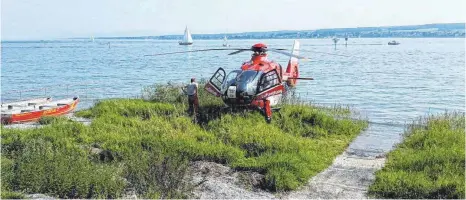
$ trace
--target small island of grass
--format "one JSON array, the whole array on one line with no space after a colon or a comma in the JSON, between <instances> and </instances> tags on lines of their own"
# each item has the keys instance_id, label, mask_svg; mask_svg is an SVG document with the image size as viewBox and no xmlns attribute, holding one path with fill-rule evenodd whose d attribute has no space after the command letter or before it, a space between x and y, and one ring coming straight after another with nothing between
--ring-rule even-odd
<instances>
[{"instance_id":1,"label":"small island of grass","mask_svg":"<svg viewBox=\"0 0 466 200\"><path fill-rule=\"evenodd\" d=\"M2 170L1 174L2 194L13 194L18 197L20 194L41 193L61 198L122 198L126 189L131 188L141 198L189 198L189 191L194 187L188 180L187 165L193 161L211 161L239 170L253 171L265 175L261 185L262 189L273 191L283 191L292 190L306 183L309 179L329 166L337 155L341 154L349 144L367 125L365 121L351 119L351 111L346 108L328 108L318 107L307 104L283 104L280 111L274 112L272 123L268 125L259 111L237 111L226 109L220 100L200 91L200 113L196 120L187 115L186 97L179 93L178 88L170 85L158 85L147 89L144 94L144 99L112 99L100 101L92 108L77 112L77 116L92 118L92 122L89 126L64 118L45 119L41 121L45 126L39 128L22 130L2 128Z\"/></svg>"}]
</instances>

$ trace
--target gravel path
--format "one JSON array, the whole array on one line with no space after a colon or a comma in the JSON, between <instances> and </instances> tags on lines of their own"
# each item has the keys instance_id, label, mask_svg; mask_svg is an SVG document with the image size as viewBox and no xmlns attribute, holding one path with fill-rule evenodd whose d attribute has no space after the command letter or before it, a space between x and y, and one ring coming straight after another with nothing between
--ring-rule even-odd
<instances>
[{"instance_id":1,"label":"gravel path","mask_svg":"<svg viewBox=\"0 0 466 200\"><path fill-rule=\"evenodd\" d=\"M367 198L367 190L369 186L373 181L375 179L374 172L382 168L385 162L385 158L368 158L353 156L345 152L337 157L331 166L311 179L308 184L297 190L282 196L282 198L289 199L315 199L319 198L346 199L363 199Z\"/></svg>"},{"instance_id":2,"label":"gravel path","mask_svg":"<svg viewBox=\"0 0 466 200\"><path fill-rule=\"evenodd\" d=\"M194 191L194 197L204 199L302 199L319 199L323 198L342 199L364 199L368 198L366 194L368 187L373 181L375 177L374 172L382 168L386 158L372 158L355 156L345 152L336 158L331 166L311 179L307 184L295 191L284 193L273 193L258 189L254 186L259 184L263 179L263 175L247 172L239 172L217 163L198 161L194 163L190 168L193 172L193 180L194 184L200 184Z\"/></svg>"}]
</instances>

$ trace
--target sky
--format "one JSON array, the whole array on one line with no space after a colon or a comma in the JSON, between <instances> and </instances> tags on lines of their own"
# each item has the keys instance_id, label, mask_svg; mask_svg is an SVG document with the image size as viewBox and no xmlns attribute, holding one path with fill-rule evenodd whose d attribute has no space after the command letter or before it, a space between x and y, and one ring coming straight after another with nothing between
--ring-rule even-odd
<instances>
[{"instance_id":1,"label":"sky","mask_svg":"<svg viewBox=\"0 0 466 200\"><path fill-rule=\"evenodd\" d=\"M190 28L192 33L227 33L257 31L288 30L308 30L324 28L344 28L370 26L411 25L435 23L451 23L466 22L466 0L314 0L1 0L1 40L53 39L74 37L127 36L135 36L177 34L182 34L186 25Z\"/></svg>"}]
</instances>

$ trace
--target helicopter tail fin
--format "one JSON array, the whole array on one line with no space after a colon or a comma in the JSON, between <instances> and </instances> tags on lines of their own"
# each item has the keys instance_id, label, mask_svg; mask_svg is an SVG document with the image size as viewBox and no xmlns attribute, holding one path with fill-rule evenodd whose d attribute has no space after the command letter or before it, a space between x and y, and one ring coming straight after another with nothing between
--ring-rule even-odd
<instances>
[{"instance_id":1,"label":"helicopter tail fin","mask_svg":"<svg viewBox=\"0 0 466 200\"><path fill-rule=\"evenodd\" d=\"M287 79L288 85L293 87L294 86L295 86L299 77L298 59L295 57L290 57L288 65L286 71L286 73L290 79ZM291 53L295 55L299 55L299 49L300 45L299 41L295 40L293 46L292 51Z\"/></svg>"}]
</instances>

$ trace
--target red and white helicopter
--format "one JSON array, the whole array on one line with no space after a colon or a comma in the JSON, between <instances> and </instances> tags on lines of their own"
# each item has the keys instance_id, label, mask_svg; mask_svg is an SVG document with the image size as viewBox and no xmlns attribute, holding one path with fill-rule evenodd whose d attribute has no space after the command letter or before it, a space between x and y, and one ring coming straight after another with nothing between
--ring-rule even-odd
<instances>
[{"instance_id":1,"label":"red and white helicopter","mask_svg":"<svg viewBox=\"0 0 466 200\"><path fill-rule=\"evenodd\" d=\"M299 77L298 59L307 59L299 55L299 42L295 39L291 53L283 52L284 49L271 49L262 43L258 43L247 49L229 48L206 49L176 52L147 55L148 56L155 56L180 53L209 51L222 50L237 50L228 55L240 53L246 51L253 51L251 59L243 63L240 69L232 71L227 74L223 68L218 68L205 86L205 90L214 95L222 99L227 106L234 107L240 106L258 108L264 112L267 122L271 122L272 112L272 107L278 105L282 99L282 95L290 88L295 87L299 79L306 80L313 80L313 78L303 78ZM268 59L267 54L270 51L290 56L286 70L278 63Z\"/></svg>"}]
</instances>

